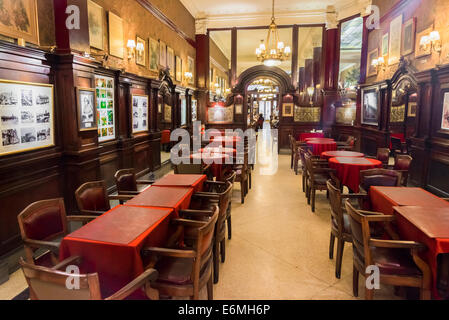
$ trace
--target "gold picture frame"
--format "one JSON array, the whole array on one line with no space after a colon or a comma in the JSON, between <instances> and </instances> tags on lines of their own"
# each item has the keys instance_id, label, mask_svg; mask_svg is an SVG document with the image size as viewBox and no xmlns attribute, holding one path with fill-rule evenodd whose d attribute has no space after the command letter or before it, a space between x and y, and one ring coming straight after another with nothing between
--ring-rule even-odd
<instances>
[{"instance_id":1,"label":"gold picture frame","mask_svg":"<svg viewBox=\"0 0 449 320\"><path fill-rule=\"evenodd\" d=\"M164 121L167 123L171 123L172 121L172 106L167 104L165 104L164 107Z\"/></svg>"},{"instance_id":2,"label":"gold picture frame","mask_svg":"<svg viewBox=\"0 0 449 320\"><path fill-rule=\"evenodd\" d=\"M159 64L164 68L168 67L167 66L167 47L165 43L161 39L159 42L159 57L160 59Z\"/></svg>"},{"instance_id":3,"label":"gold picture frame","mask_svg":"<svg viewBox=\"0 0 449 320\"><path fill-rule=\"evenodd\" d=\"M0 34L17 39L23 39L27 42L38 45L40 45L39 36L38 19L37 0L3 0L0 10L2 11L2 15L4 19L0 20ZM2 20L7 21L7 24L2 23ZM20 26L16 25L20 21Z\"/></svg>"},{"instance_id":4,"label":"gold picture frame","mask_svg":"<svg viewBox=\"0 0 449 320\"><path fill-rule=\"evenodd\" d=\"M149 95L132 94L131 97L132 129L133 134L145 132L149 131Z\"/></svg>"},{"instance_id":5,"label":"gold picture frame","mask_svg":"<svg viewBox=\"0 0 449 320\"><path fill-rule=\"evenodd\" d=\"M424 36L428 36L434 29L434 25L433 22L431 26L416 34L415 53L415 58L420 58L431 55L432 51L431 50L431 46L428 46L427 50L423 50L420 45L420 39Z\"/></svg>"},{"instance_id":6,"label":"gold picture frame","mask_svg":"<svg viewBox=\"0 0 449 320\"><path fill-rule=\"evenodd\" d=\"M89 34L89 38L90 46L100 50L104 50L104 11L103 7L90 0L88 2L88 14Z\"/></svg>"},{"instance_id":7,"label":"gold picture frame","mask_svg":"<svg viewBox=\"0 0 449 320\"><path fill-rule=\"evenodd\" d=\"M181 82L183 77L182 72L182 59L178 56L176 56L175 59L175 80L179 82Z\"/></svg>"},{"instance_id":8,"label":"gold picture frame","mask_svg":"<svg viewBox=\"0 0 449 320\"><path fill-rule=\"evenodd\" d=\"M379 57L378 48L376 48L368 53L367 70L367 77L376 76L378 73L378 68L372 64L372 62L373 60L378 58Z\"/></svg>"},{"instance_id":9,"label":"gold picture frame","mask_svg":"<svg viewBox=\"0 0 449 320\"><path fill-rule=\"evenodd\" d=\"M283 113L282 111L283 117L293 117L294 115L294 103L284 103L283 106Z\"/></svg>"},{"instance_id":10,"label":"gold picture frame","mask_svg":"<svg viewBox=\"0 0 449 320\"><path fill-rule=\"evenodd\" d=\"M167 67L171 76L175 76L175 71L176 73L175 66L175 59L174 50L170 47L167 46Z\"/></svg>"},{"instance_id":11,"label":"gold picture frame","mask_svg":"<svg viewBox=\"0 0 449 320\"><path fill-rule=\"evenodd\" d=\"M195 59L189 56L188 55L187 62L187 72L191 73L192 77L193 78L189 79L189 84L194 84L195 65Z\"/></svg>"},{"instance_id":12,"label":"gold picture frame","mask_svg":"<svg viewBox=\"0 0 449 320\"><path fill-rule=\"evenodd\" d=\"M388 65L394 65L399 63L401 55L402 37L402 31L403 15L401 14L392 20L390 24L389 39L389 52Z\"/></svg>"},{"instance_id":13,"label":"gold picture frame","mask_svg":"<svg viewBox=\"0 0 449 320\"><path fill-rule=\"evenodd\" d=\"M384 57L388 56L389 48L389 33L387 33L383 35L382 39L382 43L381 52L383 57Z\"/></svg>"},{"instance_id":14,"label":"gold picture frame","mask_svg":"<svg viewBox=\"0 0 449 320\"><path fill-rule=\"evenodd\" d=\"M124 38L123 19L113 13L109 11L108 13L109 21L109 52L112 56L123 59L124 57Z\"/></svg>"},{"instance_id":15,"label":"gold picture frame","mask_svg":"<svg viewBox=\"0 0 449 320\"><path fill-rule=\"evenodd\" d=\"M157 72L159 67L159 62L160 62L159 58L160 52L159 46L159 42L152 38L150 38L149 41L149 70Z\"/></svg>"},{"instance_id":16,"label":"gold picture frame","mask_svg":"<svg viewBox=\"0 0 449 320\"><path fill-rule=\"evenodd\" d=\"M416 25L416 18L413 18L408 20L408 21L404 23L403 30L402 42L401 51L403 56L408 55L414 52L415 48Z\"/></svg>"},{"instance_id":17,"label":"gold picture frame","mask_svg":"<svg viewBox=\"0 0 449 320\"><path fill-rule=\"evenodd\" d=\"M87 131L98 130L97 110L96 105L96 99L95 94L96 90L93 88L76 87L77 107L78 123L78 127L79 131ZM90 96L92 100L86 100Z\"/></svg>"},{"instance_id":18,"label":"gold picture frame","mask_svg":"<svg viewBox=\"0 0 449 320\"><path fill-rule=\"evenodd\" d=\"M146 40L137 36L136 39L136 43L138 46L140 42L141 44L142 42L144 49L143 51L136 50L136 64L142 66L146 67L146 55L147 47Z\"/></svg>"}]
</instances>

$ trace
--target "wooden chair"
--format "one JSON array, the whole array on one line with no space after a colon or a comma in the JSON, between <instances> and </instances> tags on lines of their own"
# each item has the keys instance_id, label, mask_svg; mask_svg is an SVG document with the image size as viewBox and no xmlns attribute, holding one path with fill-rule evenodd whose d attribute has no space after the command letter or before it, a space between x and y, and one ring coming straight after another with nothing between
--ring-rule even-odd
<instances>
[{"instance_id":1,"label":"wooden chair","mask_svg":"<svg viewBox=\"0 0 449 320\"><path fill-rule=\"evenodd\" d=\"M29 287L30 295L30 300L102 300L99 278L97 273L76 275L62 271L71 265L76 265L81 263L82 258L78 257L70 257L52 268L37 266L27 263L20 257L19 262ZM135 291L141 289L145 291L148 298L158 299L158 293L151 289L150 283L158 277L157 271L153 269L148 269L138 277L121 289L104 300L122 300L126 298ZM79 289L68 289L66 283L68 279L74 279L75 277L79 282Z\"/></svg>"},{"instance_id":2,"label":"wooden chair","mask_svg":"<svg viewBox=\"0 0 449 320\"><path fill-rule=\"evenodd\" d=\"M397 155L407 155L408 153L408 146L406 142L402 142L400 138L394 137L390 137L391 144L392 150L392 152L396 158Z\"/></svg>"},{"instance_id":3,"label":"wooden chair","mask_svg":"<svg viewBox=\"0 0 449 320\"><path fill-rule=\"evenodd\" d=\"M308 180L306 183L306 193L308 201L308 204L311 204L312 212L315 212L315 198L317 190L327 190L327 180L330 178L335 181L339 181L334 174L337 170L317 165L308 154L305 154L306 167L308 172L307 175Z\"/></svg>"},{"instance_id":4,"label":"wooden chair","mask_svg":"<svg viewBox=\"0 0 449 320\"><path fill-rule=\"evenodd\" d=\"M236 173L235 182L236 182L240 183L241 197L241 203L244 204L245 197L247 194L249 190L249 180L248 169L247 154L243 154L244 158L243 164L234 167L233 169Z\"/></svg>"},{"instance_id":5,"label":"wooden chair","mask_svg":"<svg viewBox=\"0 0 449 320\"><path fill-rule=\"evenodd\" d=\"M376 159L382 162L384 168L387 168L389 163L390 151L390 149L388 148L378 148L376 157L368 156L365 158Z\"/></svg>"},{"instance_id":6,"label":"wooden chair","mask_svg":"<svg viewBox=\"0 0 449 320\"><path fill-rule=\"evenodd\" d=\"M356 138L353 136L348 136L346 140L347 141L341 142L342 141L337 141L337 150L342 151L353 151L355 146Z\"/></svg>"},{"instance_id":7,"label":"wooden chair","mask_svg":"<svg viewBox=\"0 0 449 320\"><path fill-rule=\"evenodd\" d=\"M146 180L137 180L134 169L121 169L116 172L114 176L116 183L117 191L119 195L137 195L141 192L138 190L138 185L151 185L156 181Z\"/></svg>"},{"instance_id":8,"label":"wooden chair","mask_svg":"<svg viewBox=\"0 0 449 320\"><path fill-rule=\"evenodd\" d=\"M88 215L94 215L98 216L103 214L111 209L110 202L112 200L118 200L121 202L129 200L134 197L130 195L108 195L106 187L104 181L97 181L95 182L88 182L80 186L75 192L75 196L79 209L83 214Z\"/></svg>"},{"instance_id":9,"label":"wooden chair","mask_svg":"<svg viewBox=\"0 0 449 320\"><path fill-rule=\"evenodd\" d=\"M186 161L177 165L174 165L174 173L177 174L196 174L205 175L209 178L207 179L213 180L213 176L210 169L211 169L211 165L210 164L204 165L206 164L197 164L191 163Z\"/></svg>"},{"instance_id":10,"label":"wooden chair","mask_svg":"<svg viewBox=\"0 0 449 320\"><path fill-rule=\"evenodd\" d=\"M421 299L430 299L431 277L431 271L429 266L420 258L419 251L427 249L424 245L413 241L387 240L376 239L372 237L370 230L370 224L377 222L390 223L396 220L394 215L384 215L380 213L356 210L347 200L345 203L346 209L349 215L353 242L353 252L354 256L353 265L353 290L354 296L358 297L358 282L360 272L365 278L369 275L365 273L368 266L378 266L380 273L380 282L386 284L396 286L415 287L420 288L420 293ZM373 300L374 289L365 288L365 300Z\"/></svg>"},{"instance_id":11,"label":"wooden chair","mask_svg":"<svg viewBox=\"0 0 449 320\"><path fill-rule=\"evenodd\" d=\"M402 176L401 172L393 170L383 169L378 168L374 169L364 170L360 171L360 193L368 193L371 186L382 186L399 187L401 184L401 180Z\"/></svg>"},{"instance_id":12,"label":"wooden chair","mask_svg":"<svg viewBox=\"0 0 449 320\"><path fill-rule=\"evenodd\" d=\"M331 210L331 228L329 252L329 258L333 260L335 238L337 238L337 249L336 268L335 272L336 278L340 279L341 273L342 260L345 242L352 243L352 238L349 217L344 207L343 199L355 199L359 200L367 197L367 194L344 194L343 195L338 185L337 187L333 181L329 179L327 182L327 186L329 194L329 199Z\"/></svg>"},{"instance_id":13,"label":"wooden chair","mask_svg":"<svg viewBox=\"0 0 449 320\"><path fill-rule=\"evenodd\" d=\"M401 185L403 186L407 186L408 182L409 169L413 160L412 156L407 155L403 155L399 154L400 155L396 155L395 160L394 166L391 166L387 168L401 173L402 174Z\"/></svg>"},{"instance_id":14,"label":"wooden chair","mask_svg":"<svg viewBox=\"0 0 449 320\"><path fill-rule=\"evenodd\" d=\"M156 261L155 268L159 273L158 279L151 284L151 287L157 289L161 296L172 297L190 297L191 299L198 300L200 290L207 285L208 300L213 300L213 280L212 276L213 246L213 236L219 213L218 207L216 207L210 212L211 218L207 221L201 221L182 219L173 219L172 223L187 229L193 239L188 239L193 243L192 247L185 247L181 249L165 248L147 247L142 249L143 256L150 256L151 260ZM181 236L177 243L184 242Z\"/></svg>"},{"instance_id":15,"label":"wooden chair","mask_svg":"<svg viewBox=\"0 0 449 320\"><path fill-rule=\"evenodd\" d=\"M232 202L231 200L228 207L227 218L226 216L228 235L228 236L229 241L232 237L232 214L231 216L232 210ZM224 181L226 182L230 182L233 186L237 175L235 171L231 171L225 176Z\"/></svg>"},{"instance_id":16,"label":"wooden chair","mask_svg":"<svg viewBox=\"0 0 449 320\"><path fill-rule=\"evenodd\" d=\"M67 216L63 198L39 201L34 203L23 210L18 216L18 222L24 246L26 261L31 264L46 266L52 266L58 263L59 249L61 239L69 233L68 228L69 221L88 222L96 218L92 216Z\"/></svg>"}]
</instances>

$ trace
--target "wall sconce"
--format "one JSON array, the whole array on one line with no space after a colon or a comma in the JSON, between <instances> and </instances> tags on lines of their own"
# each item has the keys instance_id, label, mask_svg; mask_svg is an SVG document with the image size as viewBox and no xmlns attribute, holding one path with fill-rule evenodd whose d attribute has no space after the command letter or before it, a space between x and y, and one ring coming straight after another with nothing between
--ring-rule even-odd
<instances>
[{"instance_id":1,"label":"wall sconce","mask_svg":"<svg viewBox=\"0 0 449 320\"><path fill-rule=\"evenodd\" d=\"M378 58L373 60L372 62L372 66L373 66L379 70L379 66L382 70L383 71L385 71L387 66L385 59L382 55L381 57Z\"/></svg>"},{"instance_id":2,"label":"wall sconce","mask_svg":"<svg viewBox=\"0 0 449 320\"><path fill-rule=\"evenodd\" d=\"M310 100L310 105L313 106L313 96L315 92L315 88L311 86L312 87L308 87L307 90L307 92L309 96Z\"/></svg>"},{"instance_id":3,"label":"wall sconce","mask_svg":"<svg viewBox=\"0 0 449 320\"><path fill-rule=\"evenodd\" d=\"M128 40L127 44L128 52L128 60L134 59L135 58L135 54L136 44L135 40Z\"/></svg>"},{"instance_id":4,"label":"wall sconce","mask_svg":"<svg viewBox=\"0 0 449 320\"><path fill-rule=\"evenodd\" d=\"M433 31L428 35L421 37L420 42L420 46L423 51L425 51L429 50L429 46L431 51L438 52L436 53L441 54L442 50L442 46L441 39L439 32L435 30L436 31Z\"/></svg>"},{"instance_id":5,"label":"wall sconce","mask_svg":"<svg viewBox=\"0 0 449 320\"><path fill-rule=\"evenodd\" d=\"M184 75L185 78L189 83L193 77L193 74L190 72L185 72Z\"/></svg>"}]
</instances>

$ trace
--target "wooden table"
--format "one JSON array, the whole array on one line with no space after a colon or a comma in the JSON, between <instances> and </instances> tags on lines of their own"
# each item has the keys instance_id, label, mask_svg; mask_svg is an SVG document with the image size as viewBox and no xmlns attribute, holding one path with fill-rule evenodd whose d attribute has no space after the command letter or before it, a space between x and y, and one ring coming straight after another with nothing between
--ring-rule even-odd
<instances>
[{"instance_id":1,"label":"wooden table","mask_svg":"<svg viewBox=\"0 0 449 320\"><path fill-rule=\"evenodd\" d=\"M62 240L60 248L60 261L72 256L79 256L83 258L80 273L98 273L103 297L110 296L144 272L144 268L139 251L145 246L163 246L168 236L169 221L174 209L149 208L122 206L118 206L74 232L68 235ZM130 298L135 299L145 297L140 291L136 291Z\"/></svg>"},{"instance_id":2,"label":"wooden table","mask_svg":"<svg viewBox=\"0 0 449 320\"><path fill-rule=\"evenodd\" d=\"M207 180L207 175L187 174L168 174L154 183L152 186L165 187L192 187L196 193L197 192L202 191L203 187L203 183Z\"/></svg>"}]
</instances>

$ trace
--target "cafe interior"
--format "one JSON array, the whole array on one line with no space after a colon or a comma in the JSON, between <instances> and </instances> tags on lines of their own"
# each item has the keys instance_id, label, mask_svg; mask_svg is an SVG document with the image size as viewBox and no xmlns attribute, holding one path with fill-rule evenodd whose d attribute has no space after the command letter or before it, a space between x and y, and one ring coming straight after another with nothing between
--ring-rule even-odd
<instances>
[{"instance_id":1,"label":"cafe interior","mask_svg":"<svg viewBox=\"0 0 449 320\"><path fill-rule=\"evenodd\" d=\"M449 0L4 0L0 2L0 266L0 300L433 300L449 300Z\"/></svg>"}]
</instances>

